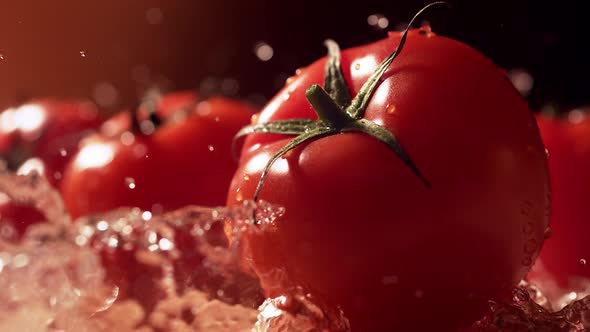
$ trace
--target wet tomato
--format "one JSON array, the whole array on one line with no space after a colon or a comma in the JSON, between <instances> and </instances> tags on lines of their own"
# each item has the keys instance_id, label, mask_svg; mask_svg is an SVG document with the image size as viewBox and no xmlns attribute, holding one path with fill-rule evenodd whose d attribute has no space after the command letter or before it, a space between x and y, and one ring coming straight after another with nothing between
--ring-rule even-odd
<instances>
[{"instance_id":1,"label":"wet tomato","mask_svg":"<svg viewBox=\"0 0 590 332\"><path fill-rule=\"evenodd\" d=\"M247 136L237 171L229 189L228 204L235 205L246 199L259 198L285 207L285 214L270 224L261 224L258 231L245 233L242 238L244 261L260 279L269 297L285 294L292 286L301 286L332 304L341 306L354 331L446 331L469 325L484 313L488 299L508 296L512 288L528 271L542 244L547 225L548 183L545 154L534 118L524 101L505 76L492 62L473 49L457 41L438 36L425 27L410 31L405 40L402 33L390 33L387 38L371 44L345 50L340 54L334 42L327 42L329 55L300 70L261 112L256 124L243 129L240 134ZM402 51L391 53L405 42Z\"/></svg>"},{"instance_id":2,"label":"wet tomato","mask_svg":"<svg viewBox=\"0 0 590 332\"><path fill-rule=\"evenodd\" d=\"M44 174L53 186L59 186L62 176L62 172L72 155L76 153L80 139L92 132L102 123L97 107L92 103L88 101L41 99L26 103L15 109L8 109L0 113L0 154L2 158L6 159L10 167L18 167L24 162L29 160L27 168L34 168Z\"/></svg>"},{"instance_id":3,"label":"wet tomato","mask_svg":"<svg viewBox=\"0 0 590 332\"><path fill-rule=\"evenodd\" d=\"M552 117L541 115L537 118L543 141L547 149L549 156L548 160L553 200L551 218L552 235L545 243L539 257L538 266L534 267L542 273L547 272L554 277L559 286L571 290L589 287L590 271L590 243L587 238L590 233L590 224L588 220L590 213L590 205L588 204L590 175L587 171L590 167L590 118L586 118L586 113L580 110L574 110L566 117Z\"/></svg>"},{"instance_id":4,"label":"wet tomato","mask_svg":"<svg viewBox=\"0 0 590 332\"><path fill-rule=\"evenodd\" d=\"M79 152L66 170L62 190L66 206L73 217L104 211L123 206L132 206L158 213L191 204L208 205L224 205L228 185L237 166L230 153L231 140L238 130L248 122L255 109L241 102L220 98L212 98L198 103L181 117L166 119L160 124L142 121L129 127L129 115L121 114L104 124L108 134L95 135L83 141ZM119 131L127 122L127 130Z\"/></svg>"}]
</instances>

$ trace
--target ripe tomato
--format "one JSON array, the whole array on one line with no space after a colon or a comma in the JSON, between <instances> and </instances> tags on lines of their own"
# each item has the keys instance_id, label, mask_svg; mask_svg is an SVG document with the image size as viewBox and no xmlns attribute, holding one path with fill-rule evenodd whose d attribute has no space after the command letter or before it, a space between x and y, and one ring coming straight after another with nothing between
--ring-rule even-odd
<instances>
[{"instance_id":1,"label":"ripe tomato","mask_svg":"<svg viewBox=\"0 0 590 332\"><path fill-rule=\"evenodd\" d=\"M586 278L585 286L589 288L590 270L590 245L587 238L590 233L590 224L588 220L590 213L590 205L588 204L590 177L587 170L590 166L590 119L581 111L574 111L569 114L569 119L554 118L542 115L537 118L543 141L549 152L549 168L553 198L551 224L553 230L552 235L546 242L540 254L539 259L543 269L554 277L560 286L567 289L579 288L579 278Z\"/></svg>"},{"instance_id":2,"label":"ripe tomato","mask_svg":"<svg viewBox=\"0 0 590 332\"><path fill-rule=\"evenodd\" d=\"M0 116L0 143L0 157L7 159L10 166L16 167L29 158L36 158L29 167L33 167L45 174L50 183L57 187L61 181L63 169L71 157L77 150L79 140L97 128L102 122L97 107L89 101L64 101L49 99L42 99L29 102L15 109L9 109L2 112Z\"/></svg>"},{"instance_id":3,"label":"ripe tomato","mask_svg":"<svg viewBox=\"0 0 590 332\"><path fill-rule=\"evenodd\" d=\"M365 133L351 132L352 119L323 119L319 125L300 120L313 129L289 127L295 133L305 135L314 130L321 132L332 122L337 134L325 133L293 149L274 162L259 193L259 198L285 207L285 214L273 223L243 235L244 262L256 273L269 296L279 296L295 285L302 286L344 310L354 331L446 331L469 325L485 311L488 299L508 296L511 289L528 271L542 244L547 224L548 184L545 154L534 118L523 99L500 70L480 53L462 43L433 34L427 27L410 31L404 48L382 77L376 77L374 95L368 101L363 120L380 126L398 138L398 145L387 145ZM380 64L401 42L402 33L390 33L387 38L371 44L344 50L340 58L330 57L331 65L325 68L327 60L323 58L300 70L262 111L256 126L243 129L248 135L229 191L228 204L234 205L253 198L265 167L292 139L263 124L286 119L317 119L321 108L326 106L341 112L344 89L355 97ZM334 64L339 62L346 86L334 89L330 80L324 85L335 101L329 101L317 92L327 73L334 76ZM274 134L260 133L263 127Z\"/></svg>"},{"instance_id":4,"label":"ripe tomato","mask_svg":"<svg viewBox=\"0 0 590 332\"><path fill-rule=\"evenodd\" d=\"M67 168L62 188L62 192L67 208L73 217L104 211L123 206L133 206L157 212L172 210L189 204L212 205L222 205L225 201L227 187L236 168L236 162L231 158L230 149L232 138L239 129L247 123L254 112L254 108L243 103L222 98L213 98L207 101L201 102L183 119L165 121L150 134L146 135L136 128L117 133L112 136L104 134L92 136L83 141L80 151ZM119 127L125 116L120 115L113 118L114 125L105 122L105 127Z\"/></svg>"}]
</instances>

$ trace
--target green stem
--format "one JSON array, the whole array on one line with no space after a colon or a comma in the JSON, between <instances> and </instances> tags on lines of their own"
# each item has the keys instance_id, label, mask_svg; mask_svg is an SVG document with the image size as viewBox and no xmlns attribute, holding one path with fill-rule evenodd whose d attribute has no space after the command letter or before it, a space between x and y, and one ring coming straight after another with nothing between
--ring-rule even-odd
<instances>
[{"instance_id":1,"label":"green stem","mask_svg":"<svg viewBox=\"0 0 590 332\"><path fill-rule=\"evenodd\" d=\"M318 116L318 118L332 128L337 129L341 128L352 120L335 102L325 90L320 86L314 83L306 92L306 96Z\"/></svg>"}]
</instances>

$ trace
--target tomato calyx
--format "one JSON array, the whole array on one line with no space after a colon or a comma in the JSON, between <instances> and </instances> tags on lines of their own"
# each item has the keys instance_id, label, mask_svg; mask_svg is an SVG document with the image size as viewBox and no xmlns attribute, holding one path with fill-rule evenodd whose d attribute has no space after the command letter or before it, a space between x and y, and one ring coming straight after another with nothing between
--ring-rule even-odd
<instances>
[{"instance_id":1,"label":"tomato calyx","mask_svg":"<svg viewBox=\"0 0 590 332\"><path fill-rule=\"evenodd\" d=\"M306 98L318 116L318 120L308 119L294 119L274 121L246 126L236 134L234 141L246 135L257 133L296 135L293 139L272 156L264 168L252 199L256 202L272 164L278 159L294 148L310 140L346 132L359 132L367 134L388 146L405 163L428 189L430 184L418 169L398 140L393 132L378 124L363 118L366 109L385 72L393 61L401 52L406 41L408 33L415 20L425 11L432 7L442 5L449 6L445 1L431 3L421 9L412 19L403 33L398 46L378 67L363 85L355 97L351 98L350 91L343 75L340 62L340 49L336 42L328 39L325 43L328 53L325 69L324 88L317 84L310 86L306 91Z\"/></svg>"}]
</instances>

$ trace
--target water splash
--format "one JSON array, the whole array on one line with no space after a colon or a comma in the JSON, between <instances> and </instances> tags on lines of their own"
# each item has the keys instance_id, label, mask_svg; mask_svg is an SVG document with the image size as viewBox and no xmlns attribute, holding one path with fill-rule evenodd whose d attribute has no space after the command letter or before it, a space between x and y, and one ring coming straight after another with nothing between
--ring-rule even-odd
<instances>
[{"instance_id":1,"label":"water splash","mask_svg":"<svg viewBox=\"0 0 590 332\"><path fill-rule=\"evenodd\" d=\"M46 217L46 222L32 225L19 242L0 241L0 331L67 331L101 332L112 331L130 331L287 332L353 332L343 312L339 308L331 307L301 288L294 288L285 295L265 300L257 279L242 271L239 259L241 235L245 232L264 232L284 213L284 209L262 201L257 203L249 201L233 208L215 208L191 206L168 213L152 213L138 209L124 208L81 218L72 223L66 213L60 196L42 177L33 172L28 175L17 175L3 169L0 173L0 188L11 200L37 207ZM590 297L585 298L586 293L569 290L549 291L524 282L514 290L512 301L490 301L489 313L464 332L490 332L551 331L576 332L590 329ZM396 276L389 276L383 281L396 283Z\"/></svg>"}]
</instances>

